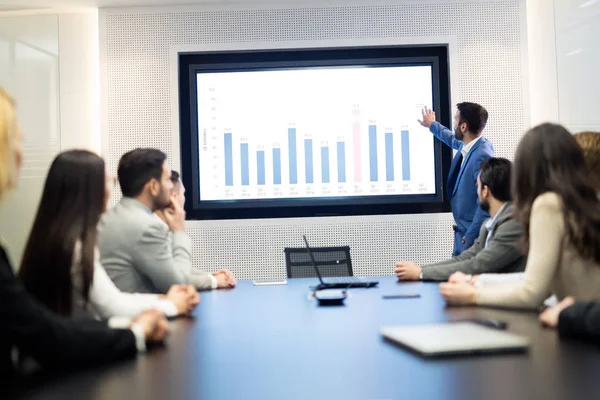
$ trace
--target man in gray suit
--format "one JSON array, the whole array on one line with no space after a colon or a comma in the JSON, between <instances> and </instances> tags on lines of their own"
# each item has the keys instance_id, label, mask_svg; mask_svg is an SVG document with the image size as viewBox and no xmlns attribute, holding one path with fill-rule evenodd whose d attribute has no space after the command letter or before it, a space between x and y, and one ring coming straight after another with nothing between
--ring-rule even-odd
<instances>
[{"instance_id":1,"label":"man in gray suit","mask_svg":"<svg viewBox=\"0 0 600 400\"><path fill-rule=\"evenodd\" d=\"M490 158L482 162L477 182L480 207L489 212L491 217L482 224L478 238L473 246L460 255L438 263L422 267L413 262L407 261L399 261L396 265L395 272L400 280L416 280L445 281L454 273L458 271L472 275L494 272L500 273L523 272L525 267L526 258L518 248L518 244L523 234L522 226L513 218L513 207L510 202L511 196L510 192L511 162L502 158Z\"/></svg>"},{"instance_id":2,"label":"man in gray suit","mask_svg":"<svg viewBox=\"0 0 600 400\"><path fill-rule=\"evenodd\" d=\"M191 284L201 289L227 288L235 286L235 279L223 273L212 274L192 269L191 241L185 232L185 213L176 193L171 178L171 172L166 163L166 155L157 149L135 149L123 155L119 163L118 176L123 196L119 204L105 213L100 221L98 242L102 264L117 287L123 292L156 293L166 293L173 284ZM163 209L164 223L153 213Z\"/></svg>"}]
</instances>

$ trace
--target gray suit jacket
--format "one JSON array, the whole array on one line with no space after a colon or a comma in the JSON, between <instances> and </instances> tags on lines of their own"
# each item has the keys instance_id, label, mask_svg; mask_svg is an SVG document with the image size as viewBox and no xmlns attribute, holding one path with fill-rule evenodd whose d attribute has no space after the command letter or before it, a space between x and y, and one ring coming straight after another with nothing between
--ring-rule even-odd
<instances>
[{"instance_id":1,"label":"gray suit jacket","mask_svg":"<svg viewBox=\"0 0 600 400\"><path fill-rule=\"evenodd\" d=\"M175 232L171 235L165 223L153 214L151 210L134 198L123 197L115 207L107 211L101 219L99 226L98 246L100 251L101 262L110 278L121 291L133 293L166 293L173 284L192 284L202 289L210 289L212 282L210 274L192 270L191 240L185 232Z\"/></svg>"},{"instance_id":2,"label":"gray suit jacket","mask_svg":"<svg viewBox=\"0 0 600 400\"><path fill-rule=\"evenodd\" d=\"M445 281L455 272L459 271L468 274L523 272L525 268L526 258L520 251L517 246L523 234L522 226L513 218L513 205L509 202L498 216L497 220L490 233L490 238L487 248L485 245L488 234L485 221L481 227L479 237L471 247L460 255L445 261L423 267L423 280Z\"/></svg>"}]
</instances>

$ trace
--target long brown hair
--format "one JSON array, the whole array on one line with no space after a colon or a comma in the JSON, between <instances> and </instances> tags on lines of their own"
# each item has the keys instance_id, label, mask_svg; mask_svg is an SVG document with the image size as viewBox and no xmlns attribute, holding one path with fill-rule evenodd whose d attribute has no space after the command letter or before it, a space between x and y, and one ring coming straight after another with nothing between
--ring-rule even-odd
<instances>
[{"instance_id":1,"label":"long brown hair","mask_svg":"<svg viewBox=\"0 0 600 400\"><path fill-rule=\"evenodd\" d=\"M72 267L74 250L77 240L81 243L80 260L78 272L82 281L82 295L86 305L89 299L89 292L93 281L94 263L94 254L97 238L97 225L104 208L105 186L105 164L102 158L95 154L84 150L71 150L59 154L53 162L48 173L40 203L25 250L19 274L27 290L56 313L69 317L73 310L73 278Z\"/></svg>"},{"instance_id":2,"label":"long brown hair","mask_svg":"<svg viewBox=\"0 0 600 400\"><path fill-rule=\"evenodd\" d=\"M531 210L533 203L538 196L547 192L555 192L561 199L565 227L568 239L582 257L595 260L600 263L600 202L597 196L596 189L591 181L590 172L586 165L582 150L575 139L563 126L547 123L530 129L522 139L517 148L513 171L513 191L516 217L524 227L524 246L528 249Z\"/></svg>"}]
</instances>

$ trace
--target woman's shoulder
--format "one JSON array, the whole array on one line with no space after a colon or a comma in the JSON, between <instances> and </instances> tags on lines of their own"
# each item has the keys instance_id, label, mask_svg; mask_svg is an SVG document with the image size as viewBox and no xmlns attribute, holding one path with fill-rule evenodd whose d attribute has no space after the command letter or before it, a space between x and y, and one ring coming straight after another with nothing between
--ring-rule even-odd
<instances>
[{"instance_id":1,"label":"woman's shoulder","mask_svg":"<svg viewBox=\"0 0 600 400\"><path fill-rule=\"evenodd\" d=\"M534 201L532 207L532 212L544 209L547 210L551 210L560 212L562 207L562 200L558 194L554 192L546 192L539 195Z\"/></svg>"}]
</instances>

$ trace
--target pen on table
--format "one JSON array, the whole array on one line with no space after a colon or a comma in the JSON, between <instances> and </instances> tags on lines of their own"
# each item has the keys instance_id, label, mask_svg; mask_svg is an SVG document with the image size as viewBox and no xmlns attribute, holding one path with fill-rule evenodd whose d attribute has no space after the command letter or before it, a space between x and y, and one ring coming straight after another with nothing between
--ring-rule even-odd
<instances>
[{"instance_id":1,"label":"pen on table","mask_svg":"<svg viewBox=\"0 0 600 400\"><path fill-rule=\"evenodd\" d=\"M404 299L419 298L420 296L420 294L393 294L389 295L383 295L382 298L385 299Z\"/></svg>"}]
</instances>

